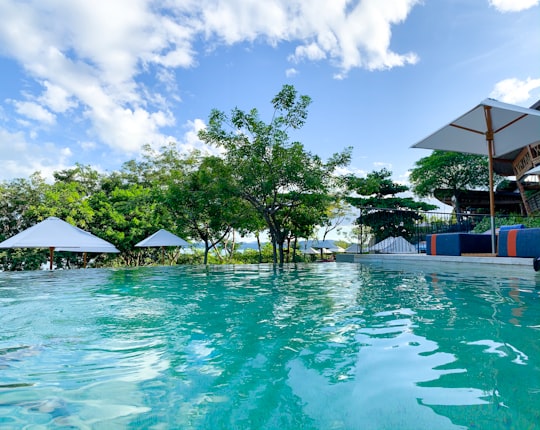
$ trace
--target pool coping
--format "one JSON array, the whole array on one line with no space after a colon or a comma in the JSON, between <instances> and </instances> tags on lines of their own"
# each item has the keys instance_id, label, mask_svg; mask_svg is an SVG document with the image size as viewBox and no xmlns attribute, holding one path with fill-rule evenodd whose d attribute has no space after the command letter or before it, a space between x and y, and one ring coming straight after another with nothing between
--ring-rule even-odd
<instances>
[{"instance_id":1,"label":"pool coping","mask_svg":"<svg viewBox=\"0 0 540 430\"><path fill-rule=\"evenodd\" d=\"M460 256L450 256L438 255L436 256L423 254L336 254L336 262L352 263L371 262L391 262L393 261L402 263L405 262L439 262L456 263L479 264L505 265L520 266L527 266L533 271L533 262L534 258L486 256L485 255L479 256L472 255Z\"/></svg>"}]
</instances>

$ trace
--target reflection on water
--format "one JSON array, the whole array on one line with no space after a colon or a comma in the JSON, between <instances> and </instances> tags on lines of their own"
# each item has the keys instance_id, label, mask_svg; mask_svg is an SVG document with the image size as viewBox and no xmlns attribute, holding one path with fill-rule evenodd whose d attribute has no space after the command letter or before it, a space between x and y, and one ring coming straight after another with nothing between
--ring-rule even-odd
<instances>
[{"instance_id":1,"label":"reflection on water","mask_svg":"<svg viewBox=\"0 0 540 430\"><path fill-rule=\"evenodd\" d=\"M121 270L81 270L69 272L0 274L0 326L6 328L0 335L0 428L45 428L326 429L506 429L534 428L540 421L540 296L537 275L490 268L484 275L475 267L408 267L327 263L276 268L270 266L168 267Z\"/></svg>"},{"instance_id":2,"label":"reflection on water","mask_svg":"<svg viewBox=\"0 0 540 430\"><path fill-rule=\"evenodd\" d=\"M359 330L356 339L362 346L358 352L353 366L343 378L339 378L340 383L328 384L328 379L311 366L307 368L301 357L289 363L290 384L295 394L304 400L306 412L317 422L319 428L355 428L370 429L433 428L440 429L463 428L454 426L448 418L437 414L425 405L479 405L488 403L482 390L466 387L445 387L421 386L422 382L436 381L446 374L467 372L463 369L446 367L456 361L452 354L437 351L437 344L414 334L413 322L407 317L411 310L398 310L394 313L382 312L373 316L381 321L374 327Z\"/></svg>"}]
</instances>

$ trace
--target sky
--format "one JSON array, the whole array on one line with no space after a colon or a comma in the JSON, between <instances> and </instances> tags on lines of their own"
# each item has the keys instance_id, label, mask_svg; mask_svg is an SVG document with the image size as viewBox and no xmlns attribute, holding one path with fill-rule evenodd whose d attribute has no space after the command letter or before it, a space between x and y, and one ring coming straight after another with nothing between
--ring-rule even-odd
<instances>
[{"instance_id":1,"label":"sky","mask_svg":"<svg viewBox=\"0 0 540 430\"><path fill-rule=\"evenodd\" d=\"M271 121L271 100L286 83L313 99L305 127L290 134L291 141L302 142L306 150L325 159L351 145L354 151L348 170L360 176L384 167L391 170L394 180L405 183L414 163L431 152L410 147L489 97L528 108L540 98L540 0L101 0L0 0L0 72L0 181L26 177L37 171L50 180L52 173L81 163L107 173L121 168L124 162L140 157L142 147L147 144L156 149L173 141L181 152L195 148L212 151L197 139L197 131L204 127L211 110L258 109L263 120Z\"/></svg>"}]
</instances>

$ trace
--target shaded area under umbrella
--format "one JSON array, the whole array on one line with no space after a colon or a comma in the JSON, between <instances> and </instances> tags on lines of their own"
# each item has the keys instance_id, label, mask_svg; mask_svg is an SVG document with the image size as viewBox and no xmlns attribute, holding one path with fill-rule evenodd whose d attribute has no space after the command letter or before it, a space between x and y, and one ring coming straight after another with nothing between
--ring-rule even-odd
<instances>
[{"instance_id":1,"label":"shaded area under umbrella","mask_svg":"<svg viewBox=\"0 0 540 430\"><path fill-rule=\"evenodd\" d=\"M160 247L162 256L162 264L164 264L164 247L186 247L191 245L183 239L164 229L159 230L150 236L136 244L135 247Z\"/></svg>"},{"instance_id":2,"label":"shaded area under umbrella","mask_svg":"<svg viewBox=\"0 0 540 430\"><path fill-rule=\"evenodd\" d=\"M113 248L109 247L93 247L88 247L64 248L56 248L55 250L59 252L77 252L83 254L83 268L86 268L87 264L87 253L119 253L120 251L113 246Z\"/></svg>"},{"instance_id":3,"label":"shaded area under umbrella","mask_svg":"<svg viewBox=\"0 0 540 430\"><path fill-rule=\"evenodd\" d=\"M11 237L0 243L0 248L48 248L50 252L50 271L53 267L54 249L75 252L79 251L116 253L120 251L112 244L88 232L70 224L56 217L49 217L43 221Z\"/></svg>"}]
</instances>

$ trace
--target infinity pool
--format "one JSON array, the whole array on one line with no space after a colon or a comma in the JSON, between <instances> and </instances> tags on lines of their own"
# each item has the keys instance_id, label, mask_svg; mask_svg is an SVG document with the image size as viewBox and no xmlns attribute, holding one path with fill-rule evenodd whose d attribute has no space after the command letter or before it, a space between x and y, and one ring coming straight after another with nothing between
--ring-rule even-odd
<instances>
[{"instance_id":1,"label":"infinity pool","mask_svg":"<svg viewBox=\"0 0 540 430\"><path fill-rule=\"evenodd\" d=\"M485 272L471 266L407 267L326 263L275 268L271 266L165 267L118 270L94 269L50 272L0 273L0 429L400 429L532 429L540 426L540 276L532 271L491 268Z\"/></svg>"}]
</instances>

